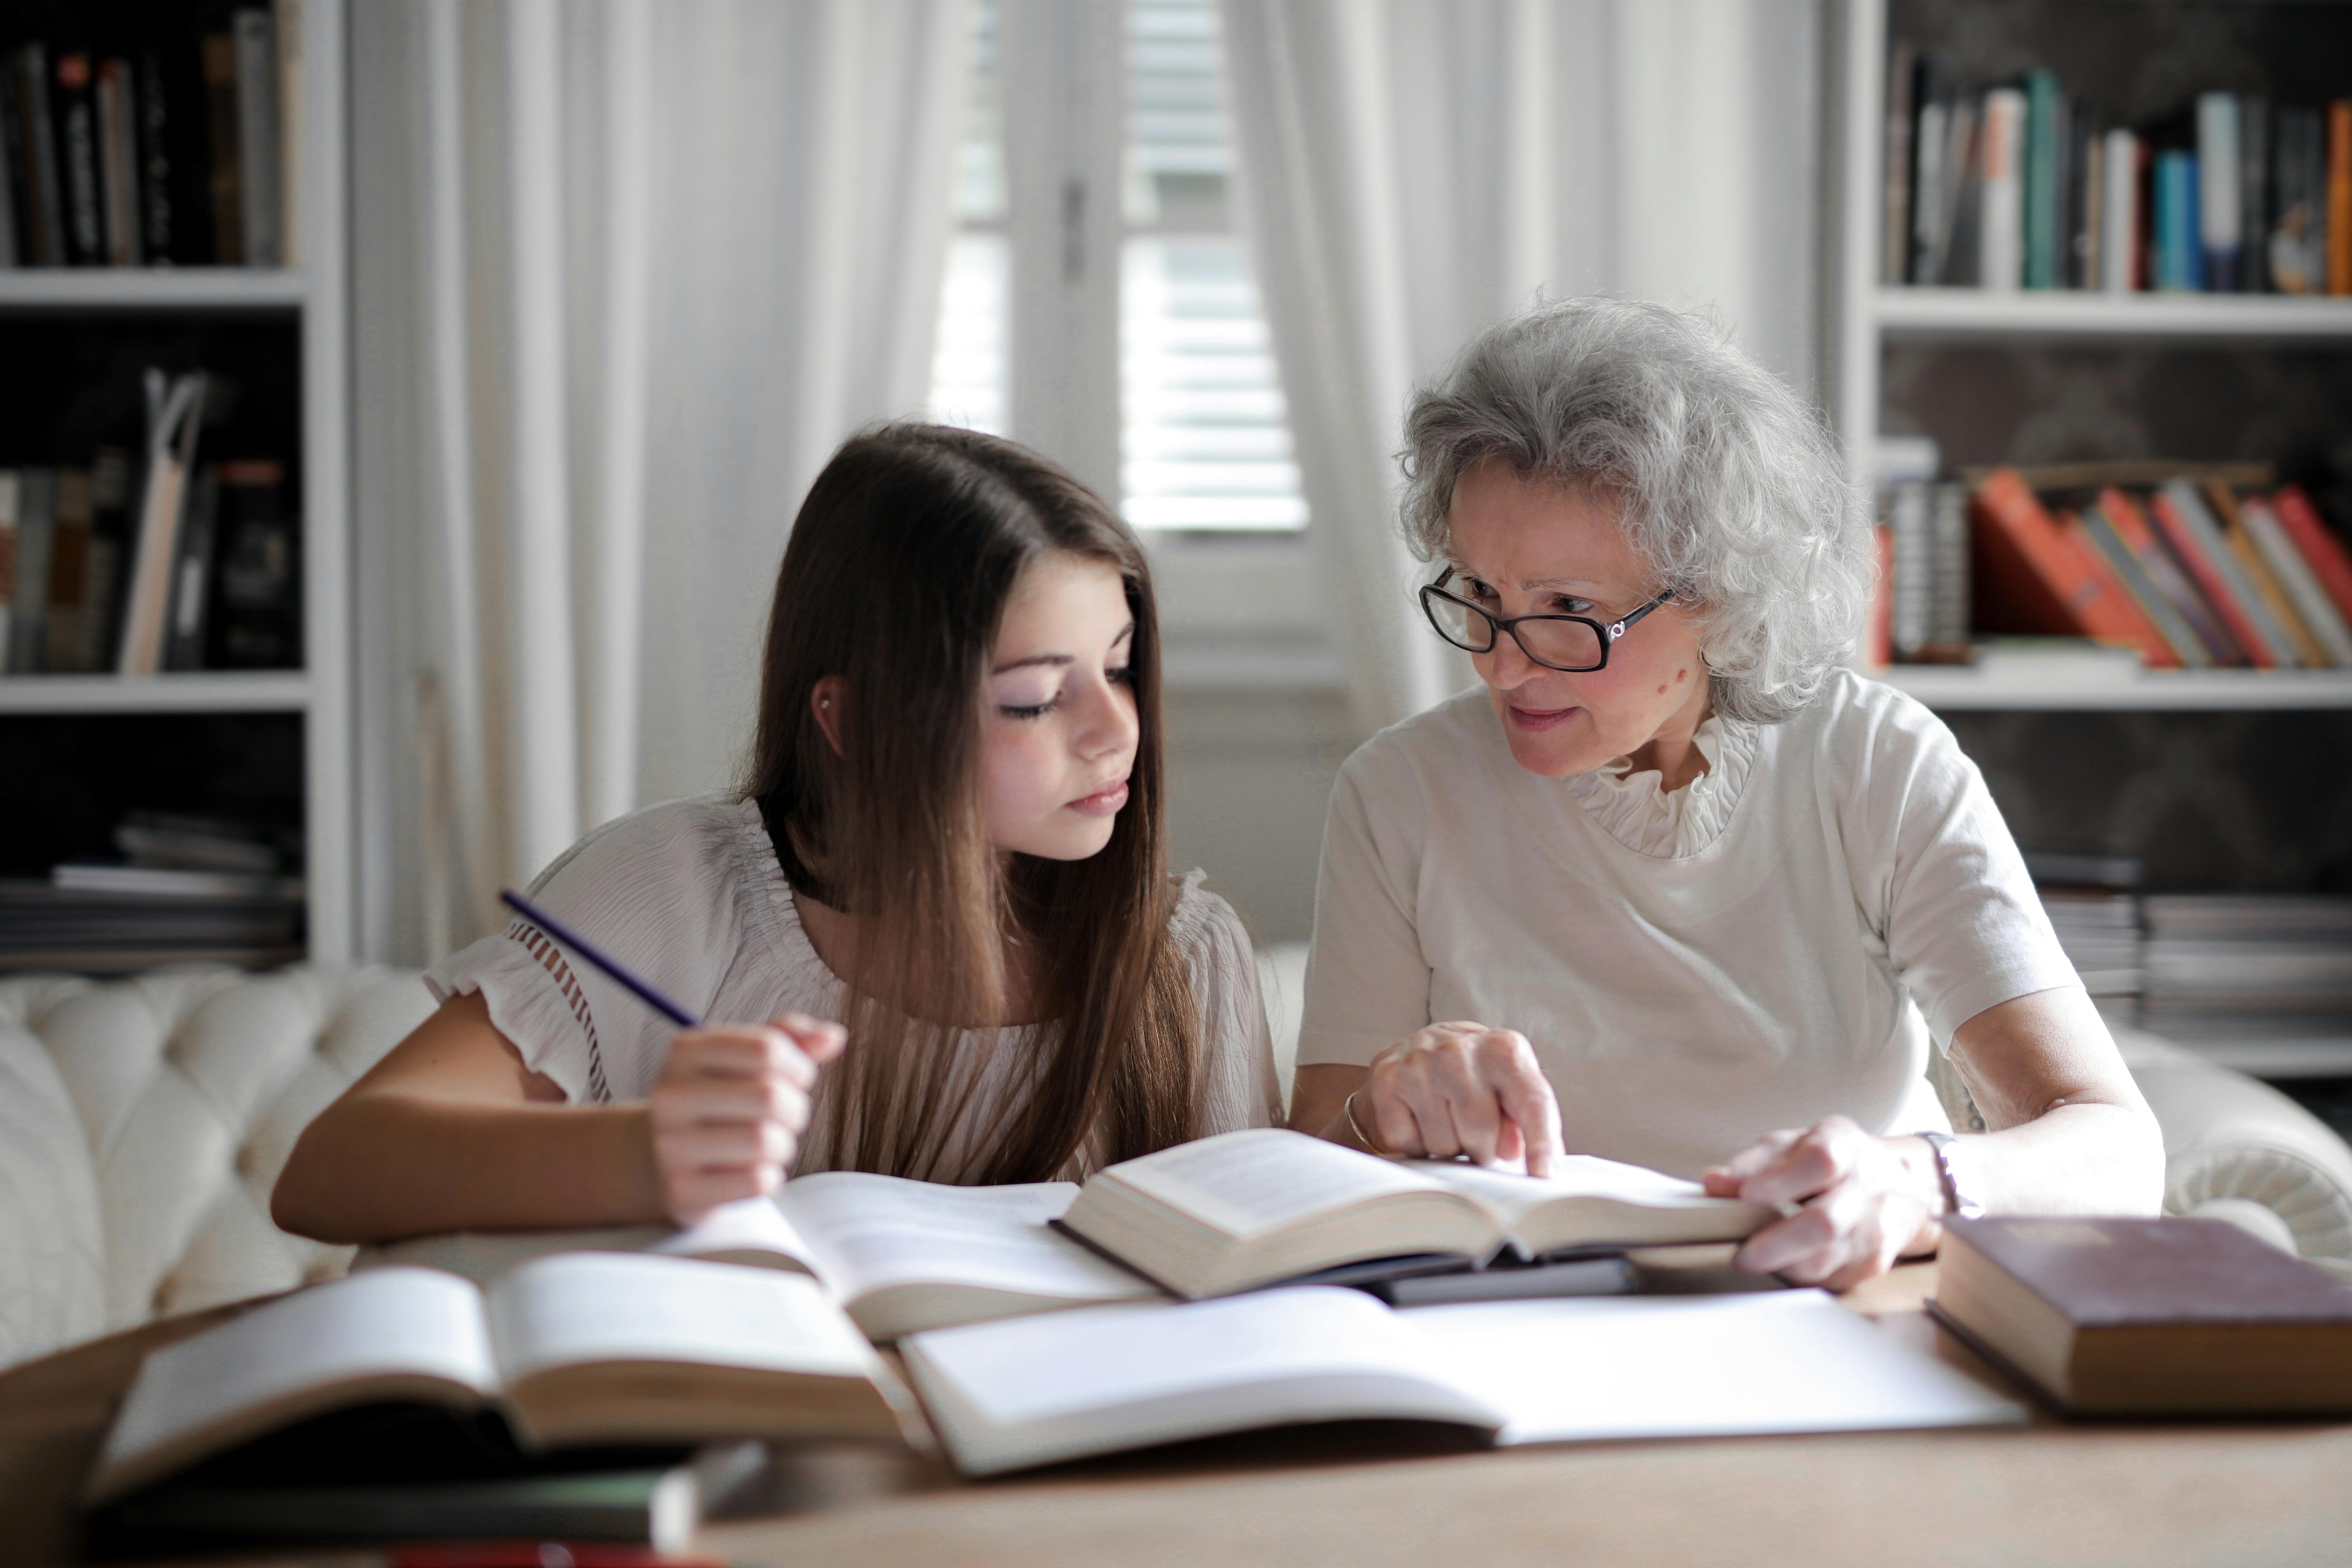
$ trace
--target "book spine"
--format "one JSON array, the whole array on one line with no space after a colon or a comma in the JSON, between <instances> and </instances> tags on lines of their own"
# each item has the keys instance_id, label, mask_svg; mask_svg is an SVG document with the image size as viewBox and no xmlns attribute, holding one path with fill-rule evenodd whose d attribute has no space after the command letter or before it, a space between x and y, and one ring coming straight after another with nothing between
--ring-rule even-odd
<instances>
[{"instance_id":1,"label":"book spine","mask_svg":"<svg viewBox=\"0 0 2352 1568\"><path fill-rule=\"evenodd\" d=\"M2280 523L2347 623L2352 623L2352 555L2334 535L2299 486L2287 485L2273 493L2269 501Z\"/></svg>"},{"instance_id":2,"label":"book spine","mask_svg":"<svg viewBox=\"0 0 2352 1568\"><path fill-rule=\"evenodd\" d=\"M2238 101L2233 93L2207 92L2197 100L2198 238L2202 288L2213 292L2238 292L2241 205L2238 183L2241 165Z\"/></svg>"},{"instance_id":3,"label":"book spine","mask_svg":"<svg viewBox=\"0 0 2352 1568\"><path fill-rule=\"evenodd\" d=\"M2081 228L2078 239L2079 247L2077 288L2097 291L2105 286L2105 137L2091 132L2084 139L2081 188Z\"/></svg>"},{"instance_id":4,"label":"book spine","mask_svg":"<svg viewBox=\"0 0 2352 1568\"><path fill-rule=\"evenodd\" d=\"M2282 662L2314 668L2328 668L2332 660L2296 611L2284 587L2272 574L2255 542L2234 517L2221 529L2224 544L2233 557L2239 574L2252 585L2254 598L2266 616L2265 626L2275 626L2280 636L2279 647L2292 650L2292 661L2283 656Z\"/></svg>"},{"instance_id":5,"label":"book spine","mask_svg":"<svg viewBox=\"0 0 2352 1568\"><path fill-rule=\"evenodd\" d=\"M2313 203L2308 158L2314 143L2315 110L2284 106L2277 112L2275 178L2276 196L2271 250L2271 271L2273 286L2281 292L2302 295L2317 291L2310 242L2324 216L2321 208Z\"/></svg>"},{"instance_id":6,"label":"book spine","mask_svg":"<svg viewBox=\"0 0 2352 1568\"><path fill-rule=\"evenodd\" d=\"M2023 287L2042 290L2057 286L2059 200L2059 149L2064 134L2061 121L2062 103L2055 74L2046 68L2032 72L2026 88L2027 113L2023 173Z\"/></svg>"},{"instance_id":7,"label":"book spine","mask_svg":"<svg viewBox=\"0 0 2352 1568\"><path fill-rule=\"evenodd\" d=\"M2084 535L2129 593L2149 622L2158 629L2174 656L2170 664L2190 668L2210 668L2213 662L2211 653L2168 596L2152 581L2142 563L2121 537L2102 508L2095 504L2081 517Z\"/></svg>"},{"instance_id":8,"label":"book spine","mask_svg":"<svg viewBox=\"0 0 2352 1568\"><path fill-rule=\"evenodd\" d=\"M33 259L40 266L61 267L68 264L63 196L59 185L56 138L51 117L47 57L45 46L37 42L22 45L16 57L19 117L26 163L30 209L33 216Z\"/></svg>"},{"instance_id":9,"label":"book spine","mask_svg":"<svg viewBox=\"0 0 2352 1568\"><path fill-rule=\"evenodd\" d=\"M1929 628L1930 646L1948 653L1963 653L1970 638L1971 540L1968 511L1968 486L1952 481L1936 485L1930 527L1934 551Z\"/></svg>"},{"instance_id":10,"label":"book spine","mask_svg":"<svg viewBox=\"0 0 2352 1568\"><path fill-rule=\"evenodd\" d=\"M89 57L80 53L66 53L56 59L53 75L52 102L57 129L57 144L68 265L91 267L104 265L105 250L93 75Z\"/></svg>"},{"instance_id":11,"label":"book spine","mask_svg":"<svg viewBox=\"0 0 2352 1568\"><path fill-rule=\"evenodd\" d=\"M2272 112L2267 98L2252 93L2240 98L2240 289L2245 293L2269 292L2268 237L2270 233Z\"/></svg>"},{"instance_id":12,"label":"book spine","mask_svg":"<svg viewBox=\"0 0 2352 1568\"><path fill-rule=\"evenodd\" d=\"M2079 516L2070 511L2057 520L2056 528L2061 545L2074 557L2079 571L2097 586L2078 595L2077 613L2090 636L2098 641L2135 647L2148 668L2171 668L2179 662L2165 637L2139 607L2123 579L2114 572L2089 537Z\"/></svg>"},{"instance_id":13,"label":"book spine","mask_svg":"<svg viewBox=\"0 0 2352 1568\"><path fill-rule=\"evenodd\" d=\"M2202 252L2199 203L2199 172L2196 155L2182 151L2158 153L2156 176L2157 289L2174 291L2197 291L2202 289Z\"/></svg>"},{"instance_id":14,"label":"book spine","mask_svg":"<svg viewBox=\"0 0 2352 1568\"><path fill-rule=\"evenodd\" d=\"M2326 112L2326 290L2331 295L2352 295L2352 99L2330 101Z\"/></svg>"},{"instance_id":15,"label":"book spine","mask_svg":"<svg viewBox=\"0 0 2352 1568\"><path fill-rule=\"evenodd\" d=\"M2264 626L2253 603L2252 587L2239 580L2225 544L2203 514L2204 508L2186 485L2174 480L2150 498L2149 513L2158 533L2257 668L2272 668L2291 659L2274 628Z\"/></svg>"},{"instance_id":16,"label":"book spine","mask_svg":"<svg viewBox=\"0 0 2352 1568\"><path fill-rule=\"evenodd\" d=\"M20 251L21 238L27 227L22 212L24 183L21 174L20 135L15 108L15 82L5 57L0 57L0 268L14 268L30 262ZM0 637L0 647L5 647L5 637Z\"/></svg>"},{"instance_id":17,"label":"book spine","mask_svg":"<svg viewBox=\"0 0 2352 1568\"><path fill-rule=\"evenodd\" d=\"M19 475L13 469L0 469L0 677L7 673L11 637L17 552Z\"/></svg>"},{"instance_id":18,"label":"book spine","mask_svg":"<svg viewBox=\"0 0 2352 1568\"><path fill-rule=\"evenodd\" d=\"M2099 493L2097 507L2153 583L2207 647L2213 664L2229 668L2250 663L2246 651L2235 641L2209 602L2156 536L2146 514L2130 496L2111 486Z\"/></svg>"},{"instance_id":19,"label":"book spine","mask_svg":"<svg viewBox=\"0 0 2352 1568\"><path fill-rule=\"evenodd\" d=\"M2019 289L2023 278L2025 189L2021 160L2026 114L2025 94L2014 89L1999 89L1986 94L1980 156L1978 264L1978 286L1996 292Z\"/></svg>"},{"instance_id":20,"label":"book spine","mask_svg":"<svg viewBox=\"0 0 2352 1568\"><path fill-rule=\"evenodd\" d=\"M1932 604L1933 550L1931 541L1929 485L1910 480L1891 488L1888 513L1893 561L1890 637L1895 658L1915 659L1929 643Z\"/></svg>"},{"instance_id":21,"label":"book spine","mask_svg":"<svg viewBox=\"0 0 2352 1568\"><path fill-rule=\"evenodd\" d=\"M1884 240L1881 279L1887 285L1900 285L1910 279L1911 233L1912 136L1915 115L1911 94L1917 66L1914 48L1906 40L1895 39L1890 46L1885 104Z\"/></svg>"},{"instance_id":22,"label":"book spine","mask_svg":"<svg viewBox=\"0 0 2352 1568\"><path fill-rule=\"evenodd\" d=\"M226 266L241 265L245 259L238 130L236 51L234 37L225 34L207 35L202 41L203 73L208 109L210 183L214 263Z\"/></svg>"},{"instance_id":23,"label":"book spine","mask_svg":"<svg viewBox=\"0 0 2352 1568\"><path fill-rule=\"evenodd\" d=\"M109 58L99 65L97 89L101 175L104 201L106 260L110 267L134 267L142 261L143 248L140 229L141 204L138 192L133 80L128 60Z\"/></svg>"},{"instance_id":24,"label":"book spine","mask_svg":"<svg viewBox=\"0 0 2352 1568\"><path fill-rule=\"evenodd\" d=\"M277 118L278 60L271 15L266 9L244 8L234 13L240 191L246 265L272 268L280 265L278 188L280 166Z\"/></svg>"},{"instance_id":25,"label":"book spine","mask_svg":"<svg viewBox=\"0 0 2352 1568\"><path fill-rule=\"evenodd\" d=\"M275 0L273 17L276 37L278 92L276 123L279 150L279 264L297 268L302 262L301 237L301 117L304 44L303 14L306 0Z\"/></svg>"},{"instance_id":26,"label":"book spine","mask_svg":"<svg viewBox=\"0 0 2352 1568\"><path fill-rule=\"evenodd\" d=\"M217 466L206 466L192 484L173 581L168 628L162 668L174 672L203 668L206 630L206 613L212 594L213 546L220 485Z\"/></svg>"},{"instance_id":27,"label":"book spine","mask_svg":"<svg viewBox=\"0 0 2352 1568\"><path fill-rule=\"evenodd\" d=\"M2339 668L2352 667L2352 629L2318 579L2317 574L2296 548L2271 503L2261 497L2249 497L2240 507L2241 521L2267 563L2272 574L2294 603L2305 625L2326 653L2328 663Z\"/></svg>"},{"instance_id":28,"label":"book spine","mask_svg":"<svg viewBox=\"0 0 2352 1568\"><path fill-rule=\"evenodd\" d=\"M1883 668L1893 661L1892 622L1893 581L1895 554L1891 527L1882 524L1873 530L1874 574L1869 605L1864 654L1868 668ZM5 549L8 540L0 539L0 549Z\"/></svg>"},{"instance_id":29,"label":"book spine","mask_svg":"<svg viewBox=\"0 0 2352 1568\"><path fill-rule=\"evenodd\" d=\"M38 673L43 668L47 644L47 606L56 493L56 475L52 469L28 468L19 471L16 552L9 645L6 650L6 668L10 675Z\"/></svg>"},{"instance_id":30,"label":"book spine","mask_svg":"<svg viewBox=\"0 0 2352 1568\"><path fill-rule=\"evenodd\" d=\"M2107 292L2131 292L2136 287L2134 265L2140 226L2137 209L2138 157L2136 135L2128 130L2118 128L2106 132L2103 160L2103 212L2101 226L2101 285Z\"/></svg>"},{"instance_id":31,"label":"book spine","mask_svg":"<svg viewBox=\"0 0 2352 1568\"><path fill-rule=\"evenodd\" d=\"M2095 109L2086 100L2075 99L2066 103L2067 139L2062 194L2060 286L2076 290L2097 288L2096 238L2098 219L2097 174L2100 157L2100 138Z\"/></svg>"},{"instance_id":32,"label":"book spine","mask_svg":"<svg viewBox=\"0 0 2352 1568\"><path fill-rule=\"evenodd\" d=\"M2056 526L2035 495L2013 468L2000 468L1978 484L1971 499L1976 552L1976 625L1987 630L2073 637L2092 636L2081 607L2098 593L2100 585L2060 539Z\"/></svg>"},{"instance_id":33,"label":"book spine","mask_svg":"<svg viewBox=\"0 0 2352 1568\"><path fill-rule=\"evenodd\" d=\"M171 120L169 90L163 75L161 48L151 46L142 51L140 67L134 77L142 259L149 265L173 264L180 240L173 183L176 173L172 150L173 127Z\"/></svg>"},{"instance_id":34,"label":"book spine","mask_svg":"<svg viewBox=\"0 0 2352 1568\"><path fill-rule=\"evenodd\" d=\"M51 530L44 668L55 674L87 671L87 622L84 616L90 540L89 475L84 470L60 470L58 475L56 508Z\"/></svg>"}]
</instances>

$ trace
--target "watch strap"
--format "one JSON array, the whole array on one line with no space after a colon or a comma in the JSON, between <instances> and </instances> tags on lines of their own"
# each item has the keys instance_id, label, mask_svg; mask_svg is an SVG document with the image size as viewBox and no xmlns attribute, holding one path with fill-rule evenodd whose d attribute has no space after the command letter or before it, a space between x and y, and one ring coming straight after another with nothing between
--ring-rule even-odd
<instances>
[{"instance_id":1,"label":"watch strap","mask_svg":"<svg viewBox=\"0 0 2352 1568\"><path fill-rule=\"evenodd\" d=\"M1952 1133L1937 1131L1925 1131L1917 1134L1930 1146L1945 1205L1944 1213L1948 1217L1975 1218L1986 1214L1986 1209L1957 1168L1951 1151L1958 1141Z\"/></svg>"}]
</instances>

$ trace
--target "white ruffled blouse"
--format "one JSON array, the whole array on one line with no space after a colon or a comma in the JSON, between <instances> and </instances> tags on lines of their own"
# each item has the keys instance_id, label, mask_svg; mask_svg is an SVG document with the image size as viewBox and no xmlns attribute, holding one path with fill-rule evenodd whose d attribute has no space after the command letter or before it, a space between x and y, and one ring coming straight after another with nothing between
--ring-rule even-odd
<instances>
[{"instance_id":1,"label":"white ruffled blouse","mask_svg":"<svg viewBox=\"0 0 2352 1568\"><path fill-rule=\"evenodd\" d=\"M1730 820L1758 755L1759 730L1755 724L1715 715L1702 721L1693 742L1708 763L1707 770L1681 789L1670 793L1662 789L1663 775L1654 769L1634 773L1630 756L1616 757L1598 770L1564 780L1568 795L1612 838L1635 853L1661 859L1683 858L1700 853L1717 841Z\"/></svg>"},{"instance_id":2,"label":"white ruffled blouse","mask_svg":"<svg viewBox=\"0 0 2352 1568\"><path fill-rule=\"evenodd\" d=\"M531 894L546 910L688 1010L711 1020L763 1020L789 1012L837 1017L845 988L811 945L756 803L709 796L655 805L596 829L540 875ZM533 1070L555 1081L572 1103L635 1100L650 1092L677 1030L667 1019L589 964L576 963L530 922L517 918L502 933L478 941L428 969L425 981L438 1000L479 991L497 1026ZM1254 949L1237 916L1194 872L1183 879L1171 917L1171 934L1186 961L1202 1022L1203 1134L1272 1124L1281 1107ZM978 1086L945 1142L940 1170L965 1168L975 1140L1020 1087L1035 1029L1015 1026L995 1037L965 1031L940 1072L973 1075ZM837 1168L820 1133L803 1147L795 1174ZM1084 1146L1064 1176L1080 1179L1096 1163Z\"/></svg>"}]
</instances>

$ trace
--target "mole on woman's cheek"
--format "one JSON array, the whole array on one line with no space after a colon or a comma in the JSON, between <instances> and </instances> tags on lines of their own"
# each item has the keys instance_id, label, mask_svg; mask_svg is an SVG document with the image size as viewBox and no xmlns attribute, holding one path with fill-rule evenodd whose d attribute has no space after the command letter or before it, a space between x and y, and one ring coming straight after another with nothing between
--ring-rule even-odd
<instances>
[{"instance_id":1,"label":"mole on woman's cheek","mask_svg":"<svg viewBox=\"0 0 2352 1568\"><path fill-rule=\"evenodd\" d=\"M1678 669L1675 679L1677 684L1684 682L1687 676L1687 668Z\"/></svg>"},{"instance_id":2,"label":"mole on woman's cheek","mask_svg":"<svg viewBox=\"0 0 2352 1568\"><path fill-rule=\"evenodd\" d=\"M1664 684L1658 688L1658 694L1663 695L1666 694L1670 688Z\"/></svg>"}]
</instances>

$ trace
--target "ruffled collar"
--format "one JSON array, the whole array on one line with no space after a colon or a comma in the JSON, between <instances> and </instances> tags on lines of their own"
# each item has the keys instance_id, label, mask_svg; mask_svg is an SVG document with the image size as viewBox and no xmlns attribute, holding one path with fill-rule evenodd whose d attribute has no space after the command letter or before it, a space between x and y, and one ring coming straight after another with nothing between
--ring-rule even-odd
<instances>
[{"instance_id":1,"label":"ruffled collar","mask_svg":"<svg viewBox=\"0 0 2352 1568\"><path fill-rule=\"evenodd\" d=\"M1693 741L1708 763L1708 770L1682 788L1670 793L1662 789L1663 775L1654 769L1635 773L1629 756L1619 756L1594 771L1564 780L1566 792L1602 829L1626 848L1653 858L1681 858L1700 853L1715 842L1728 824L1758 754L1760 727L1716 714L1702 721Z\"/></svg>"}]
</instances>

